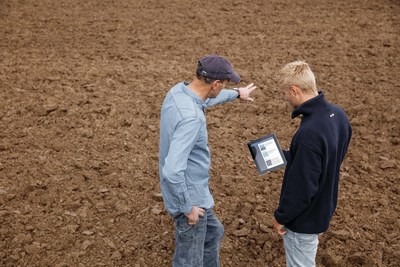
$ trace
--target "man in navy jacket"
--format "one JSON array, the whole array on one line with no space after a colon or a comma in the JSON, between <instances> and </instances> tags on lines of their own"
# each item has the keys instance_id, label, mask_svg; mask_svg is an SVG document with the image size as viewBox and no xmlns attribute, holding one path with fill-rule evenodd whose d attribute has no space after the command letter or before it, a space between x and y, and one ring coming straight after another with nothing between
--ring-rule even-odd
<instances>
[{"instance_id":1,"label":"man in navy jacket","mask_svg":"<svg viewBox=\"0 0 400 267\"><path fill-rule=\"evenodd\" d=\"M318 244L318 235L328 229L329 223L337 206L338 188L340 168L348 148L352 133L352 128L344 111L340 108L327 102L323 93L317 91L315 76L306 62L297 61L288 64L282 68L279 74L279 85L285 98L294 109L291 118L301 117L301 123L291 142L290 150L284 152L288 163L284 175L278 209L274 211L273 225L277 232L283 237L286 255L287 266L315 266L315 260Z\"/></svg>"}]
</instances>

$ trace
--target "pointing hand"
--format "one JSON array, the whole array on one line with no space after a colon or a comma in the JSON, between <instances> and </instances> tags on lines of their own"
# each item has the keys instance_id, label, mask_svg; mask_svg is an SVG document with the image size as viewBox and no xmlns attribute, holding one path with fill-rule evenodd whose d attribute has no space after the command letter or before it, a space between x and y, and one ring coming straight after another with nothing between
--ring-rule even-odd
<instances>
[{"instance_id":1,"label":"pointing hand","mask_svg":"<svg viewBox=\"0 0 400 267\"><path fill-rule=\"evenodd\" d=\"M252 83L248 85L246 87L242 87L237 89L239 93L240 97L238 98L243 101L249 101L251 102L255 100L249 96L257 87Z\"/></svg>"}]
</instances>

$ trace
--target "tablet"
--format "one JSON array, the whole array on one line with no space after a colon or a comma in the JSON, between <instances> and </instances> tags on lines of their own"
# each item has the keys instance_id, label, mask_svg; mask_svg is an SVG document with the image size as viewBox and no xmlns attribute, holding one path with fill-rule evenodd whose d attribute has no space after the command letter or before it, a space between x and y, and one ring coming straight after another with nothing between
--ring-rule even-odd
<instances>
[{"instance_id":1,"label":"tablet","mask_svg":"<svg viewBox=\"0 0 400 267\"><path fill-rule=\"evenodd\" d=\"M284 167L287 163L284 155L275 134L270 134L256 140L252 141L247 144L258 171L260 175L265 173L271 171Z\"/></svg>"}]
</instances>

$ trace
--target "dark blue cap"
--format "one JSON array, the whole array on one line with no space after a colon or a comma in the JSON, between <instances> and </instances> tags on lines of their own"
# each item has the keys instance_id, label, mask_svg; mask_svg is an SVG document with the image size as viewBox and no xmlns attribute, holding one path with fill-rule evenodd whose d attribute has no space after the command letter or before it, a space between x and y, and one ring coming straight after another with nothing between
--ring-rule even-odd
<instances>
[{"instance_id":1,"label":"dark blue cap","mask_svg":"<svg viewBox=\"0 0 400 267\"><path fill-rule=\"evenodd\" d=\"M198 63L202 66L200 73L203 76L215 80L228 80L234 83L240 83L240 76L234 71L230 62L226 59L220 56L216 55L209 55L200 59Z\"/></svg>"}]
</instances>

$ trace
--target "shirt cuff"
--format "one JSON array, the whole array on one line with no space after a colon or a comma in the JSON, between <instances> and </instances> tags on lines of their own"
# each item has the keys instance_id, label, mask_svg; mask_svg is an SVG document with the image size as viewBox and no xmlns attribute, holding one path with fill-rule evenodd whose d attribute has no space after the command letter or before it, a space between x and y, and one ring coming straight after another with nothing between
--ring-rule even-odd
<instances>
[{"instance_id":1,"label":"shirt cuff","mask_svg":"<svg viewBox=\"0 0 400 267\"><path fill-rule=\"evenodd\" d=\"M189 204L181 207L181 212L185 214L186 215L190 214L192 210L192 205Z\"/></svg>"},{"instance_id":2,"label":"shirt cuff","mask_svg":"<svg viewBox=\"0 0 400 267\"><path fill-rule=\"evenodd\" d=\"M283 223L277 215L278 215L278 211L276 210L275 209L274 215L275 219L279 224L284 225L286 224L284 223Z\"/></svg>"}]
</instances>

